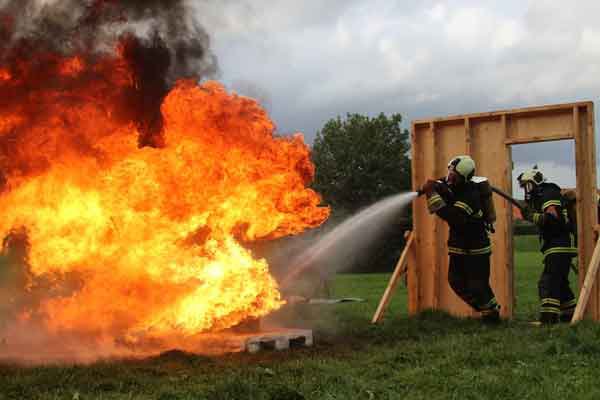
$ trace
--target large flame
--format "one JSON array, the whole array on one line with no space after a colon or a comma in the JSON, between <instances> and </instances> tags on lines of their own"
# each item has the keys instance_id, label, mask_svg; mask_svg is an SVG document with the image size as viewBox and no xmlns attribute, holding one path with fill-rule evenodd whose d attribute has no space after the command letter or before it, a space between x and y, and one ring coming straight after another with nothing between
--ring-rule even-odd
<instances>
[{"instance_id":1,"label":"large flame","mask_svg":"<svg viewBox=\"0 0 600 400\"><path fill-rule=\"evenodd\" d=\"M106 57L89 66L81 57L52 57L55 87L28 85L27 96L17 95L28 78L28 63L0 69L0 88L8 96L15 90L15 98L4 100L0 113L0 144L4 149L0 163L4 176L4 191L0 193L0 237L9 237L13 231L24 230L29 244L25 260L30 273L24 290L40 298L19 310L19 322L36 321L52 335L76 334L102 341L128 341L151 338L169 342L169 338L229 328L248 318L264 316L284 304L265 260L255 258L241 243L296 234L322 223L328 216L329 208L319 207L320 197L306 185L313 179L314 168L301 135L274 138L274 125L256 101L227 92L218 82L178 81L161 104L163 148L139 147L137 125L123 117L127 106L119 95L134 82L121 56ZM42 104L45 113L34 115L30 107Z\"/></svg>"}]
</instances>

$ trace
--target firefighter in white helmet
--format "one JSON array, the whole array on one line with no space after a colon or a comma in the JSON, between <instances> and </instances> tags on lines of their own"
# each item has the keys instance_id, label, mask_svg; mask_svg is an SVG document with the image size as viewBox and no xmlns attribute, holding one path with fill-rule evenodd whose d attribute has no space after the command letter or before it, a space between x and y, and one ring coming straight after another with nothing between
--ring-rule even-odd
<instances>
[{"instance_id":1,"label":"firefighter in white helmet","mask_svg":"<svg viewBox=\"0 0 600 400\"><path fill-rule=\"evenodd\" d=\"M438 180L428 180L421 190L427 195L427 202L429 211L446 221L449 227L448 251L449 255L449 263L448 280L451 287L457 295L474 309L481 313L482 321L487 322L498 322L500 309L489 283L491 246L484 216L480 193L477 184L472 181L475 171L475 163L472 158L466 155L462 155L453 158L449 163L447 176Z\"/></svg>"},{"instance_id":2,"label":"firefighter in white helmet","mask_svg":"<svg viewBox=\"0 0 600 400\"><path fill-rule=\"evenodd\" d=\"M541 242L541 250L543 254L544 269L538 282L538 289L540 300L540 323L545 324L552 324L560 321L567 322L571 320L576 304L576 299L569 285L568 275L571 268L572 258L577 255L577 249L575 243L574 221L570 221L565 199L561 196L561 188L556 184L547 182L541 171L535 167L522 173L517 178L520 186L524 191L527 205L523 212L523 217L538 226Z\"/></svg>"}]
</instances>

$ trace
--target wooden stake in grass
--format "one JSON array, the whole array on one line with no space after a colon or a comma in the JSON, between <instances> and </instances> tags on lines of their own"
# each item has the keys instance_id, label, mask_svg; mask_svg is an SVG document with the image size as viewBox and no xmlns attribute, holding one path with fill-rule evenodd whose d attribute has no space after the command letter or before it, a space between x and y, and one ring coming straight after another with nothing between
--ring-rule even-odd
<instances>
[{"instance_id":1,"label":"wooden stake in grass","mask_svg":"<svg viewBox=\"0 0 600 400\"><path fill-rule=\"evenodd\" d=\"M582 286L579 298L571 323L572 325L577 323L582 319L591 294L592 288L596 279L598 268L600 265L600 242L597 240L590 263L587 269L583 286Z\"/></svg>"},{"instance_id":2,"label":"wooden stake in grass","mask_svg":"<svg viewBox=\"0 0 600 400\"><path fill-rule=\"evenodd\" d=\"M410 232L405 233L406 242L405 247L397 263L394 271L391 277L387 287L380 301L376 311L372 319L372 323L376 323L380 322L386 309L395 288L402 275L407 271L407 256L410 248L414 240L414 234Z\"/></svg>"}]
</instances>

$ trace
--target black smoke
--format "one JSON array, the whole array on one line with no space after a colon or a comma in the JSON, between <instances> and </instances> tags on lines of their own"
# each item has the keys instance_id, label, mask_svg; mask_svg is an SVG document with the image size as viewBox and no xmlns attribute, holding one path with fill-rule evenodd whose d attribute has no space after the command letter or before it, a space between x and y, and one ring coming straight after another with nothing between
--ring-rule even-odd
<instances>
[{"instance_id":1,"label":"black smoke","mask_svg":"<svg viewBox=\"0 0 600 400\"><path fill-rule=\"evenodd\" d=\"M132 75L132 84L114 101L119 103L119 115L134 122L140 132L139 145L159 147L164 143L161 134L163 125L160 109L162 101L175 80L182 78L197 79L214 76L217 71L217 59L210 50L209 36L194 18L194 14L185 0L0 0L0 66L7 68L20 84L11 88L13 96L4 100L14 102L20 98L29 99L31 92L46 87L65 86L65 82L57 80L53 71L60 58L77 55L83 58L87 65L93 65L120 48ZM29 60L28 68L23 68L23 60ZM94 79L88 74L78 79ZM33 117L39 113L29 108Z\"/></svg>"}]
</instances>

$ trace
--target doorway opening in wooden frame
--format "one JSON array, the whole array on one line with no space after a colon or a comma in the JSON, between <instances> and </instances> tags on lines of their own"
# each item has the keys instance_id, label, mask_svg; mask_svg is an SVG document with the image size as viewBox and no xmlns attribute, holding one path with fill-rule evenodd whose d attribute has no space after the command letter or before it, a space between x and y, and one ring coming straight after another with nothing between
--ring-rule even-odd
<instances>
[{"instance_id":1,"label":"doorway opening in wooden frame","mask_svg":"<svg viewBox=\"0 0 600 400\"><path fill-rule=\"evenodd\" d=\"M539 298L537 284L544 268L543 256L540 250L541 243L537 227L531 222L523 221L516 207L513 207L513 246L515 314L527 320L535 320L539 313ZM518 201L523 201L525 192L518 186L517 178L520 173L535 167L540 170L547 182L555 183L564 190L574 190L576 183L575 152L575 140L561 140L559 141L537 142L525 144L516 144L510 146L513 169L512 176L513 197ZM576 257L572 261L573 267L569 274L570 287L578 298L579 288L577 272L578 261Z\"/></svg>"}]
</instances>

